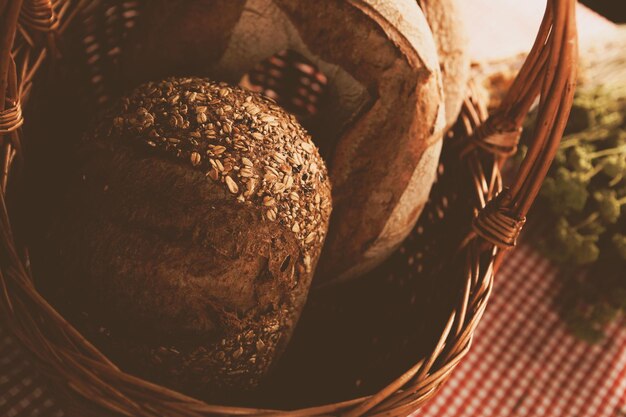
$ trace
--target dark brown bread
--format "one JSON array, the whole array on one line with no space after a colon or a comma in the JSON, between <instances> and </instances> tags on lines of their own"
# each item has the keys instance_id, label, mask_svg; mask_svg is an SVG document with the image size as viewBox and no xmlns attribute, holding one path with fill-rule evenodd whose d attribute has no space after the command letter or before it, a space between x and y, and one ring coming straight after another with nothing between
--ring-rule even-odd
<instances>
[{"instance_id":1,"label":"dark brown bread","mask_svg":"<svg viewBox=\"0 0 626 417\"><path fill-rule=\"evenodd\" d=\"M442 84L435 42L425 19L415 0L232 0L155 0L148 3L124 59L125 77L132 83L176 73L206 74L235 83L259 62L285 49L295 50L317 66L328 77L328 98L311 124L315 142L324 150L333 186L333 216L325 248L316 275L316 283L321 285L355 277L379 264L398 246L414 225L426 200L433 181L441 144L441 135L445 122Z\"/></svg>"},{"instance_id":2,"label":"dark brown bread","mask_svg":"<svg viewBox=\"0 0 626 417\"><path fill-rule=\"evenodd\" d=\"M124 98L98 124L80 145L77 182L72 186L65 213L56 232L64 275L65 305L101 347L128 368L160 382L205 397L218 397L225 392L255 387L285 347L304 304L326 233L331 208L330 189L326 169L309 137L296 121L271 101L251 92L198 78L174 78L142 85Z\"/></svg>"}]
</instances>

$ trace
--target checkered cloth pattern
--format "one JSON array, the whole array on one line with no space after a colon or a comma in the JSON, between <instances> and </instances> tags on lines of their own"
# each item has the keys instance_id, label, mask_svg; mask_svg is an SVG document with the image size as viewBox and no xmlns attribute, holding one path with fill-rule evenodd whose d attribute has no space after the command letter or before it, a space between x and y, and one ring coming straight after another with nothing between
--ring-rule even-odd
<instances>
[{"instance_id":1,"label":"checkered cloth pattern","mask_svg":"<svg viewBox=\"0 0 626 417\"><path fill-rule=\"evenodd\" d=\"M38 376L36 371L27 359L27 355L21 346L0 327L0 417L61 417L65 415L49 393L44 383Z\"/></svg>"},{"instance_id":2,"label":"checkered cloth pattern","mask_svg":"<svg viewBox=\"0 0 626 417\"><path fill-rule=\"evenodd\" d=\"M496 277L494 292L475 336L471 351L436 397L411 417L626 417L626 332L616 323L608 329L606 339L599 344L591 345L581 341L570 334L557 312L560 281L557 277L557 269L530 247L522 244L505 262Z\"/></svg>"},{"instance_id":3,"label":"checkered cloth pattern","mask_svg":"<svg viewBox=\"0 0 626 417\"><path fill-rule=\"evenodd\" d=\"M590 345L573 337L559 317L556 308L560 281L556 278L557 269L527 245L522 244L509 256L496 277L495 289L486 312L476 333L471 351L436 397L411 417L626 417L626 331L621 331L617 324L609 329L607 338L600 344ZM0 329L0 417L62 417L63 413L50 396L18 344Z\"/></svg>"}]
</instances>

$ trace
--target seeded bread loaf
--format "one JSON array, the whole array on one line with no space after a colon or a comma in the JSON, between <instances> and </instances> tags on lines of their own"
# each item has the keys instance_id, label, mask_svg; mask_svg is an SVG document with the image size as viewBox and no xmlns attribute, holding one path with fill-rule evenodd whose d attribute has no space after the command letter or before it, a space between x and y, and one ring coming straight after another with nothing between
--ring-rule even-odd
<instances>
[{"instance_id":1,"label":"seeded bread loaf","mask_svg":"<svg viewBox=\"0 0 626 417\"><path fill-rule=\"evenodd\" d=\"M65 296L61 303L78 319L78 325L121 365L146 377L205 398L212 398L255 386L286 345L303 307L327 229L331 208L330 191L326 168L313 143L297 121L268 99L254 93L198 78L171 78L164 81L146 83L121 100L79 145L77 181L71 185L64 215L53 235L58 244Z\"/></svg>"},{"instance_id":2,"label":"seeded bread loaf","mask_svg":"<svg viewBox=\"0 0 626 417\"><path fill-rule=\"evenodd\" d=\"M149 77L160 77L174 73L209 74L216 78L236 82L261 61L286 49L298 52L316 65L328 78L327 97L308 127L328 164L333 190L333 215L326 244L316 275L317 286L355 277L384 260L399 244L413 227L427 198L434 176L441 145L441 136L445 121L441 77L435 43L427 23L415 0L154 0L147 3L134 35L129 40L129 48L124 58L125 78L132 84Z\"/></svg>"},{"instance_id":3,"label":"seeded bread loaf","mask_svg":"<svg viewBox=\"0 0 626 417\"><path fill-rule=\"evenodd\" d=\"M450 126L455 123L467 93L467 84L469 80L470 68L469 37L465 21L464 9L466 0L417 0L423 10L434 36L437 46L443 82L445 97L446 125Z\"/></svg>"}]
</instances>

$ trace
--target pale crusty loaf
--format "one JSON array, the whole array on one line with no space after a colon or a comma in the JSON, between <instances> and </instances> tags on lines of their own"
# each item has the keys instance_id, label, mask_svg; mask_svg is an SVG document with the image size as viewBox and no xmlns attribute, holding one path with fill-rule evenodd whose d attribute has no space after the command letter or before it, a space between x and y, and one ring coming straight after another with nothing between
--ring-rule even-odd
<instances>
[{"instance_id":1,"label":"pale crusty loaf","mask_svg":"<svg viewBox=\"0 0 626 417\"><path fill-rule=\"evenodd\" d=\"M464 12L466 0L417 0L423 10L434 36L437 46L443 82L443 86L445 95L446 125L450 126L455 123L467 93L467 86L470 75L469 35L465 21L466 17Z\"/></svg>"},{"instance_id":2,"label":"pale crusty loaf","mask_svg":"<svg viewBox=\"0 0 626 417\"><path fill-rule=\"evenodd\" d=\"M435 42L425 19L415 0L212 0L155 0L148 3L124 59L125 76L129 83L176 73L203 74L235 82L262 60L285 49L295 50L314 63L328 77L328 99L311 124L314 140L325 152L333 188L333 215L327 240L315 280L320 285L357 276L384 260L399 244L413 227L427 198L434 176L441 145L441 136L445 123L442 84Z\"/></svg>"},{"instance_id":3,"label":"pale crusty loaf","mask_svg":"<svg viewBox=\"0 0 626 417\"><path fill-rule=\"evenodd\" d=\"M173 78L144 84L122 99L81 143L78 153L77 181L71 185L64 214L54 235L59 247L66 297L61 303L78 318L78 323L106 352L129 369L167 385L207 398L218 398L226 392L255 387L287 344L304 304L326 233L331 208L330 191L326 168L310 138L297 122L271 101L251 92L198 78Z\"/></svg>"}]
</instances>

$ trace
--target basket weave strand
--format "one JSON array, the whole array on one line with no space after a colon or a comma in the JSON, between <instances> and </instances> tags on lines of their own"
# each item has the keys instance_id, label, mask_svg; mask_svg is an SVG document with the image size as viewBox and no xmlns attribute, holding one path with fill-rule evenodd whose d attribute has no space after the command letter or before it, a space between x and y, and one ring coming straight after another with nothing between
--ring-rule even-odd
<instances>
[{"instance_id":1,"label":"basket weave strand","mask_svg":"<svg viewBox=\"0 0 626 417\"><path fill-rule=\"evenodd\" d=\"M20 102L19 101L9 106L3 110L0 114L0 134L5 134L10 133L16 130L21 127L24 121Z\"/></svg>"},{"instance_id":2,"label":"basket weave strand","mask_svg":"<svg viewBox=\"0 0 626 417\"><path fill-rule=\"evenodd\" d=\"M57 30L59 25L59 20L56 11L53 7L51 0L25 0L21 12L20 23L27 27L36 31L45 32L53 32Z\"/></svg>"},{"instance_id":3,"label":"basket weave strand","mask_svg":"<svg viewBox=\"0 0 626 417\"><path fill-rule=\"evenodd\" d=\"M432 397L469 350L474 332L486 307L493 285L495 268L507 248L513 246L529 208L536 196L557 148L571 106L576 75L575 0L548 0L545 15L533 48L500 108L489 119L481 105L468 97L444 157L454 160L454 154L472 178L474 205L479 214L470 233L460 246L464 288L441 333L438 342L426 356L416 358L413 366L377 393L361 398L297 410L285 411L211 405L127 374L116 367L47 303L34 286L24 249L16 244L7 204L11 188L7 186L15 174L16 155L21 156L22 125L24 121L20 107L27 106L34 76L46 58L57 57L56 42L77 19L87 20L110 2L69 0L0 0L0 144L2 169L0 175L0 321L31 352L43 375L48 378L65 401L70 415L93 416L111 413L128 416L196 416L227 415L312 417L325 415L364 416L406 416ZM539 113L533 141L514 182L506 194L500 194L503 186L499 168L504 158L515 150L522 122L536 97L540 96ZM95 94L106 100L106 81L98 76L98 66L112 63L94 61L91 66ZM120 1L117 14L136 9L137 3ZM445 205L445 200L433 198L437 204Z\"/></svg>"}]
</instances>

